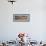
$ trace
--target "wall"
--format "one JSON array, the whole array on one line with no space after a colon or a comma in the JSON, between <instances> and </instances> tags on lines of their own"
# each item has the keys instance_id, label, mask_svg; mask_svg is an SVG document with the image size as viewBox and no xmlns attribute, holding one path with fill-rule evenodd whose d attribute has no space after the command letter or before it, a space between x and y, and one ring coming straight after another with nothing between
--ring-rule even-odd
<instances>
[{"instance_id":1,"label":"wall","mask_svg":"<svg viewBox=\"0 0 46 46\"><path fill-rule=\"evenodd\" d=\"M10 2L9 2L6 0L0 0L0 40L8 40L15 39L17 36L18 32L26 32L30 34L31 34L31 38L37 40L38 41L42 40L46 40L45 34L46 36L46 30L45 32L46 28L46 12L45 14L46 10L46 5L45 7L46 3L45 4L46 1L44 0L17 0L16 3L15 2L13 6ZM17 13L16 14L24 13L28 13L32 16L30 16L30 19L31 17L30 22L25 22L27 23L23 22L20 22L16 23L18 22L13 22L13 14Z\"/></svg>"}]
</instances>

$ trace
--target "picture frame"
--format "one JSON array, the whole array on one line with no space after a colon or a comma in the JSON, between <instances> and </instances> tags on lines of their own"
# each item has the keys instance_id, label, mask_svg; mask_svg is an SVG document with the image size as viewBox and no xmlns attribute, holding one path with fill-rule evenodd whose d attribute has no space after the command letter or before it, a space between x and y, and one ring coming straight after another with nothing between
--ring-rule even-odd
<instances>
[{"instance_id":1,"label":"picture frame","mask_svg":"<svg viewBox=\"0 0 46 46\"><path fill-rule=\"evenodd\" d=\"M29 22L30 20L30 14L13 14L13 22Z\"/></svg>"}]
</instances>

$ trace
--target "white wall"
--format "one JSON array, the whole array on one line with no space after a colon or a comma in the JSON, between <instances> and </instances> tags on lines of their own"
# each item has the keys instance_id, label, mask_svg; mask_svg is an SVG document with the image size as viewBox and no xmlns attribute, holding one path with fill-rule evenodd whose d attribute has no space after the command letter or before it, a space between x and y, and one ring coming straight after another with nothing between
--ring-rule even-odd
<instances>
[{"instance_id":1,"label":"white wall","mask_svg":"<svg viewBox=\"0 0 46 46\"><path fill-rule=\"evenodd\" d=\"M17 33L20 32L29 32L31 35L32 39L38 40L38 41L42 40L46 40L46 35L45 37L46 33L46 12L45 14L46 10L46 1L44 0L17 0L16 3L15 2L13 6L11 3L7 2L7 0L0 0L0 40L8 40L15 39L17 37ZM31 14L30 19L31 17L30 22L20 22L16 23L18 22L13 22L13 14L15 14L16 12L18 14L23 13L27 13Z\"/></svg>"}]
</instances>

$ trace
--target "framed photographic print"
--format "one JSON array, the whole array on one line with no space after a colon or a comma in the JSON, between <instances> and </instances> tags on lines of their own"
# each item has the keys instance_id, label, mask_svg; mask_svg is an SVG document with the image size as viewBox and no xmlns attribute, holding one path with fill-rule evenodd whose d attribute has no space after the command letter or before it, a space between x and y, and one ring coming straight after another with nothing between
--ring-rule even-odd
<instances>
[{"instance_id":1,"label":"framed photographic print","mask_svg":"<svg viewBox=\"0 0 46 46\"><path fill-rule=\"evenodd\" d=\"M30 14L13 14L13 22L29 22L30 20Z\"/></svg>"}]
</instances>

